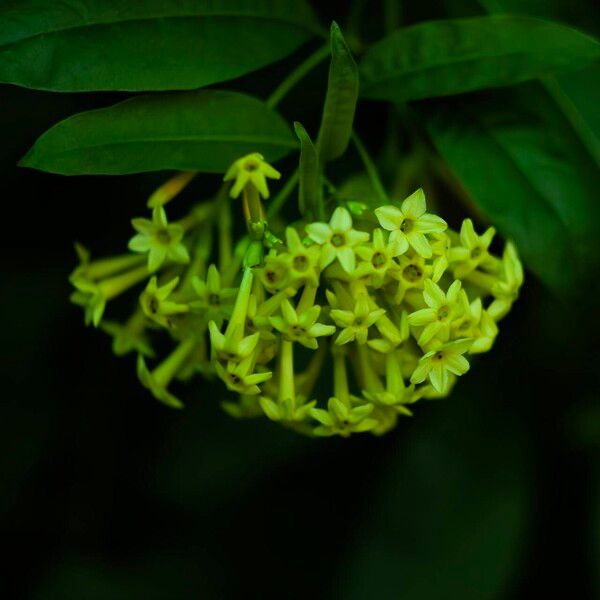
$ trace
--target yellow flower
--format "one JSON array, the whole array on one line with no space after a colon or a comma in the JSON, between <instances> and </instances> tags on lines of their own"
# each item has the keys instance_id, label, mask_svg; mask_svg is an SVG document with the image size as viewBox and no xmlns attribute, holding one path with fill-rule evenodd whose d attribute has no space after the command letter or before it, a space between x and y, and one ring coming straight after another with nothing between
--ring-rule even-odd
<instances>
[{"instance_id":1,"label":"yellow flower","mask_svg":"<svg viewBox=\"0 0 600 600\"><path fill-rule=\"evenodd\" d=\"M268 199L270 195L267 184L266 178L278 180L282 176L279 172L266 162L261 154L257 153L251 153L235 161L226 172L223 180L228 181L236 179L231 188L230 193L231 198L237 198L245 186L249 183L255 187L264 199Z\"/></svg>"},{"instance_id":2,"label":"yellow flower","mask_svg":"<svg viewBox=\"0 0 600 600\"><path fill-rule=\"evenodd\" d=\"M349 273L355 271L356 261L354 247L368 240L369 234L365 232L354 230L351 216L348 210L342 207L337 207L328 223L315 222L306 226L307 235L315 242L321 245L321 268L325 268L337 258L344 270Z\"/></svg>"},{"instance_id":3,"label":"yellow flower","mask_svg":"<svg viewBox=\"0 0 600 600\"><path fill-rule=\"evenodd\" d=\"M402 254L408 249L409 245L419 254L425 258L430 258L432 254L431 246L425 234L442 233L447 227L446 221L433 214L426 213L426 203L424 191L420 188L404 200L399 208L392 205L388 205L377 208L374 212L383 228L391 232L390 243L398 243L398 253Z\"/></svg>"},{"instance_id":4,"label":"yellow flower","mask_svg":"<svg viewBox=\"0 0 600 600\"><path fill-rule=\"evenodd\" d=\"M463 354L469 350L473 342L473 339L461 339L440 346L434 350L426 353L419 361L418 365L410 379L411 383L417 384L424 382L428 377L434 389L437 393L442 393L446 392L450 384L449 374L461 375L467 372L469 368L469 364Z\"/></svg>"}]
</instances>

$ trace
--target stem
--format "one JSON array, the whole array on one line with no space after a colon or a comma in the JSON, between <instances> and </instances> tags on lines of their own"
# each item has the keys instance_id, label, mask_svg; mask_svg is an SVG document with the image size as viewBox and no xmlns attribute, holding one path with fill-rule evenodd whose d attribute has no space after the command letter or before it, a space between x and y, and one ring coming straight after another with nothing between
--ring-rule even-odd
<instances>
[{"instance_id":1,"label":"stem","mask_svg":"<svg viewBox=\"0 0 600 600\"><path fill-rule=\"evenodd\" d=\"M227 198L221 202L219 213L218 223L219 239L219 270L222 274L227 266L231 263L232 253L232 235L231 237L232 224L231 205Z\"/></svg>"},{"instance_id":2,"label":"stem","mask_svg":"<svg viewBox=\"0 0 600 600\"><path fill-rule=\"evenodd\" d=\"M299 178L299 171L297 168L292 175L288 179L285 184L271 202L266 212L267 221L271 219L277 215L287 199L297 185Z\"/></svg>"},{"instance_id":3,"label":"stem","mask_svg":"<svg viewBox=\"0 0 600 600\"><path fill-rule=\"evenodd\" d=\"M231 318L227 326L226 335L229 336L234 333L236 327L240 327L242 332L244 329L249 299L252 287L253 277L252 269L246 268L244 273L236 299Z\"/></svg>"},{"instance_id":4,"label":"stem","mask_svg":"<svg viewBox=\"0 0 600 600\"><path fill-rule=\"evenodd\" d=\"M110 258L100 259L87 264L84 264L76 268L71 277L76 277L81 274L90 279L101 279L105 277L113 275L124 270L146 262L147 259L145 254L129 254Z\"/></svg>"},{"instance_id":5,"label":"stem","mask_svg":"<svg viewBox=\"0 0 600 600\"><path fill-rule=\"evenodd\" d=\"M374 371L368 351L365 345L356 344L361 372L365 386L368 391L383 391L383 386L378 376Z\"/></svg>"},{"instance_id":6,"label":"stem","mask_svg":"<svg viewBox=\"0 0 600 600\"><path fill-rule=\"evenodd\" d=\"M195 339L190 337L181 342L169 356L161 363L156 367L152 373L153 378L157 386L161 388L166 388L175 375L181 365L188 356L195 344Z\"/></svg>"},{"instance_id":7,"label":"stem","mask_svg":"<svg viewBox=\"0 0 600 600\"><path fill-rule=\"evenodd\" d=\"M290 401L291 414L287 416L291 419L295 411L295 390L294 375L293 352L293 342L286 340L282 338L280 349L280 367L279 376L280 380L279 399L281 404L288 400Z\"/></svg>"},{"instance_id":8,"label":"stem","mask_svg":"<svg viewBox=\"0 0 600 600\"><path fill-rule=\"evenodd\" d=\"M335 352L333 360L334 366L334 396L349 408L351 408L349 396L349 390L344 352L339 350Z\"/></svg>"},{"instance_id":9,"label":"stem","mask_svg":"<svg viewBox=\"0 0 600 600\"><path fill-rule=\"evenodd\" d=\"M107 301L116 297L134 285L144 280L148 275L148 270L146 264L138 268L106 280L101 281L98 285L106 301Z\"/></svg>"},{"instance_id":10,"label":"stem","mask_svg":"<svg viewBox=\"0 0 600 600\"><path fill-rule=\"evenodd\" d=\"M315 299L317 290L317 286L310 283L306 283L304 287L303 292L296 308L296 311L299 316L306 310L312 306L313 306Z\"/></svg>"},{"instance_id":11,"label":"stem","mask_svg":"<svg viewBox=\"0 0 600 600\"><path fill-rule=\"evenodd\" d=\"M267 106L274 109L291 90L294 86L330 54L329 43L320 48L308 57L293 70L277 87L271 94L266 101Z\"/></svg>"},{"instance_id":12,"label":"stem","mask_svg":"<svg viewBox=\"0 0 600 600\"><path fill-rule=\"evenodd\" d=\"M382 183L374 163L361 140L356 132L353 132L352 139L363 163L372 186L378 197L382 202L389 203L389 199L386 191Z\"/></svg>"},{"instance_id":13,"label":"stem","mask_svg":"<svg viewBox=\"0 0 600 600\"><path fill-rule=\"evenodd\" d=\"M147 202L147 207L152 208L164 205L170 201L184 189L197 174L197 172L191 171L185 171L177 174L162 185L152 193Z\"/></svg>"}]
</instances>

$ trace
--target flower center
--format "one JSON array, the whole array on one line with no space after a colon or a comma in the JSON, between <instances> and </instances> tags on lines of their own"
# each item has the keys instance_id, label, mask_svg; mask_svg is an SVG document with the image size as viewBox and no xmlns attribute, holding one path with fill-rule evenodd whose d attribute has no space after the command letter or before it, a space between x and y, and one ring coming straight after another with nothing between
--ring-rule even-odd
<instances>
[{"instance_id":1,"label":"flower center","mask_svg":"<svg viewBox=\"0 0 600 600\"><path fill-rule=\"evenodd\" d=\"M410 219L404 219L401 225L400 224L400 229L403 233L407 233L411 232L414 228L414 221Z\"/></svg>"},{"instance_id":2,"label":"flower center","mask_svg":"<svg viewBox=\"0 0 600 600\"><path fill-rule=\"evenodd\" d=\"M448 306L442 306L438 311L438 319L441 320L446 319L449 315L450 311Z\"/></svg>"},{"instance_id":3,"label":"flower center","mask_svg":"<svg viewBox=\"0 0 600 600\"><path fill-rule=\"evenodd\" d=\"M219 294L213 293L211 293L208 298L210 306L211 305L216 306L220 305L220 298Z\"/></svg>"},{"instance_id":4,"label":"flower center","mask_svg":"<svg viewBox=\"0 0 600 600\"><path fill-rule=\"evenodd\" d=\"M374 268L380 268L384 266L386 262L386 257L383 253L379 252L375 252L372 257L371 261Z\"/></svg>"},{"instance_id":5,"label":"flower center","mask_svg":"<svg viewBox=\"0 0 600 600\"><path fill-rule=\"evenodd\" d=\"M168 230L163 228L156 231L156 238L158 242L165 245L170 243L172 239L170 234Z\"/></svg>"},{"instance_id":6,"label":"flower center","mask_svg":"<svg viewBox=\"0 0 600 600\"><path fill-rule=\"evenodd\" d=\"M304 255L300 254L295 256L292 263L294 270L301 272L307 271L308 265L308 258Z\"/></svg>"},{"instance_id":7,"label":"flower center","mask_svg":"<svg viewBox=\"0 0 600 600\"><path fill-rule=\"evenodd\" d=\"M232 373L230 376L231 381L236 385L238 385L241 381L240 377L237 375Z\"/></svg>"},{"instance_id":8,"label":"flower center","mask_svg":"<svg viewBox=\"0 0 600 600\"><path fill-rule=\"evenodd\" d=\"M249 172L253 172L257 170L259 168L259 164L257 161L250 159L251 160L247 160L244 164L244 169Z\"/></svg>"},{"instance_id":9,"label":"flower center","mask_svg":"<svg viewBox=\"0 0 600 600\"><path fill-rule=\"evenodd\" d=\"M292 325L290 329L293 336L298 337L304 336L305 330L303 327L297 325Z\"/></svg>"},{"instance_id":10,"label":"flower center","mask_svg":"<svg viewBox=\"0 0 600 600\"><path fill-rule=\"evenodd\" d=\"M159 307L159 303L158 299L154 296L150 299L149 304L150 313L155 314L158 312Z\"/></svg>"},{"instance_id":11,"label":"flower center","mask_svg":"<svg viewBox=\"0 0 600 600\"><path fill-rule=\"evenodd\" d=\"M418 265L412 264L408 264L404 269L402 274L405 279L410 282L415 282L421 279L423 275L422 269Z\"/></svg>"},{"instance_id":12,"label":"flower center","mask_svg":"<svg viewBox=\"0 0 600 600\"><path fill-rule=\"evenodd\" d=\"M345 245L346 243L346 239L344 234L339 232L337 232L332 235L331 240L331 244L335 247L340 247Z\"/></svg>"},{"instance_id":13,"label":"flower center","mask_svg":"<svg viewBox=\"0 0 600 600\"><path fill-rule=\"evenodd\" d=\"M482 255L483 251L483 250L481 247L477 246L471 250L471 257L472 259L476 259L480 257Z\"/></svg>"},{"instance_id":14,"label":"flower center","mask_svg":"<svg viewBox=\"0 0 600 600\"><path fill-rule=\"evenodd\" d=\"M444 356L443 352L442 351L438 351L432 358L433 358L433 360L438 362L443 360Z\"/></svg>"}]
</instances>

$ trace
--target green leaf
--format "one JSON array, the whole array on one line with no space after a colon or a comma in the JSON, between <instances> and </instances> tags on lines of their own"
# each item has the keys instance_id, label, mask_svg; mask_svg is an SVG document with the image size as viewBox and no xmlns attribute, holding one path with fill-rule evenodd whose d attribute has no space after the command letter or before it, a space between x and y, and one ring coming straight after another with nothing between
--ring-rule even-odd
<instances>
[{"instance_id":1,"label":"green leaf","mask_svg":"<svg viewBox=\"0 0 600 600\"><path fill-rule=\"evenodd\" d=\"M45 171L69 175L80 174L123 174L168 169L214 172L224 172L234 160L250 152L261 152L270 162L279 159L297 147L297 142L290 129L281 116L258 99L243 94L226 91L204 90L135 97L110 107L77 114L59 123L43 134L19 164Z\"/></svg>"},{"instance_id":2,"label":"green leaf","mask_svg":"<svg viewBox=\"0 0 600 600\"><path fill-rule=\"evenodd\" d=\"M0 8L0 81L41 89L63 91L108 90L150 90L191 89L237 77L283 58L321 29L310 8L303 0L146 0L140 3L117 0L86 0L82 2L58 2L51 0L4 0Z\"/></svg>"},{"instance_id":3,"label":"green leaf","mask_svg":"<svg viewBox=\"0 0 600 600\"><path fill-rule=\"evenodd\" d=\"M324 220L324 216L318 208L322 205L321 190L319 183L319 160L318 153L310 137L301 123L295 121L294 126L296 134L300 141L301 145L301 150L299 168L299 206L302 216L306 212L309 219Z\"/></svg>"},{"instance_id":4,"label":"green leaf","mask_svg":"<svg viewBox=\"0 0 600 600\"><path fill-rule=\"evenodd\" d=\"M514 239L525 262L547 285L565 293L576 292L576 286L590 276L598 264L598 225L600 218L597 191L600 187L600 171L562 113L539 85L530 82L511 90L480 95L463 100L419 106L418 110L436 146L480 209L505 237Z\"/></svg>"},{"instance_id":5,"label":"green leaf","mask_svg":"<svg viewBox=\"0 0 600 600\"><path fill-rule=\"evenodd\" d=\"M355 62L338 25L334 21L331 26L331 48L332 58L330 66L327 93L317 143L321 160L326 161L332 160L342 155L347 148L351 135L359 88L358 70Z\"/></svg>"},{"instance_id":6,"label":"green leaf","mask_svg":"<svg viewBox=\"0 0 600 600\"><path fill-rule=\"evenodd\" d=\"M600 44L595 39L569 27L529 17L505 16L500 15L426 22L396 31L372 46L366 53L361 63L362 95L371 99L402 101L457 94L479 89L509 85L561 71L585 66L600 57Z\"/></svg>"},{"instance_id":7,"label":"green leaf","mask_svg":"<svg viewBox=\"0 0 600 600\"><path fill-rule=\"evenodd\" d=\"M520 552L527 544L525 536L531 501L529 448L523 427L506 406L502 410L499 398L481 378L478 387L469 382L471 393L467 397L464 386L448 399L430 406L422 406L419 418L412 423L402 422L404 431L390 450L386 476L374 495L365 506L363 520L352 525L357 531L352 541L349 554L342 559L337 579L344 586L339 595L348 600L361 600L367 598L409 600L493 600L505 596L501 591L509 587L517 566ZM482 393L486 393L486 403L477 402Z\"/></svg>"}]
</instances>

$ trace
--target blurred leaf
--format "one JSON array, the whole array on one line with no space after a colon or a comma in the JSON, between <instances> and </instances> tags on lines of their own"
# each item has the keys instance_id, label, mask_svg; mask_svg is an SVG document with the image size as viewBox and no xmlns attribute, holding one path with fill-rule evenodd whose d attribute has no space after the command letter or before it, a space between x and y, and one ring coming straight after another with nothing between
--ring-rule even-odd
<instances>
[{"instance_id":1,"label":"blurred leaf","mask_svg":"<svg viewBox=\"0 0 600 600\"><path fill-rule=\"evenodd\" d=\"M77 114L59 123L43 134L22 160L20 165L60 174L122 174L167 169L223 172L237 158L251 152L261 152L270 162L279 159L298 147L295 137L281 116L258 99L236 92L209 90L140 96L109 107Z\"/></svg>"},{"instance_id":2,"label":"blurred leaf","mask_svg":"<svg viewBox=\"0 0 600 600\"><path fill-rule=\"evenodd\" d=\"M482 94L463 100L417 107L436 146L484 214L505 237L514 239L525 262L546 284L565 293L578 291L573 287L588 277L598 264L598 237L599 207L596 194L600 186L600 172L564 116L540 86L532 83L491 95Z\"/></svg>"},{"instance_id":3,"label":"blurred leaf","mask_svg":"<svg viewBox=\"0 0 600 600\"><path fill-rule=\"evenodd\" d=\"M505 16L488 16L482 17L427 22L398 30L372 46L366 53L360 65L363 96L378 100L402 101L449 95L485 88L509 85L563 70L582 67L600 57L600 43L577 30L561 25L527 17Z\"/></svg>"},{"instance_id":4,"label":"blurred leaf","mask_svg":"<svg viewBox=\"0 0 600 600\"><path fill-rule=\"evenodd\" d=\"M506 593L526 542L524 538L530 505L528 449L523 431L514 415L507 410L500 412L488 394L492 393L481 379L486 395L486 403L479 402L480 395L472 384L470 395L463 384L445 405L423 406L419 420L407 426L410 434L397 439L400 446L394 449L385 479L368 507L349 556L344 558L339 578L346 585L340 597L351 600L364 598L415 600L482 600L509 597Z\"/></svg>"},{"instance_id":5,"label":"blurred leaf","mask_svg":"<svg viewBox=\"0 0 600 600\"><path fill-rule=\"evenodd\" d=\"M51 0L5 0L0 8L0 81L41 89L64 91L107 90L158 90L195 88L236 77L283 58L320 29L310 7L302 0L148 0L142 2L124 2L120 0L87 0L83 2L55 2Z\"/></svg>"},{"instance_id":6,"label":"blurred leaf","mask_svg":"<svg viewBox=\"0 0 600 600\"><path fill-rule=\"evenodd\" d=\"M301 151L299 167L299 202L300 212L304 215L307 210L310 221L315 219L324 220L324 215L319 215L320 188L319 181L319 159L317 151L310 137L301 123L295 122L294 127L301 144Z\"/></svg>"},{"instance_id":7,"label":"blurred leaf","mask_svg":"<svg viewBox=\"0 0 600 600\"><path fill-rule=\"evenodd\" d=\"M331 47L332 59L330 65L328 84L324 108L317 144L321 161L328 161L339 157L344 153L348 145L351 135L359 88L358 70L355 62L338 25L334 21L331 26Z\"/></svg>"}]
</instances>

